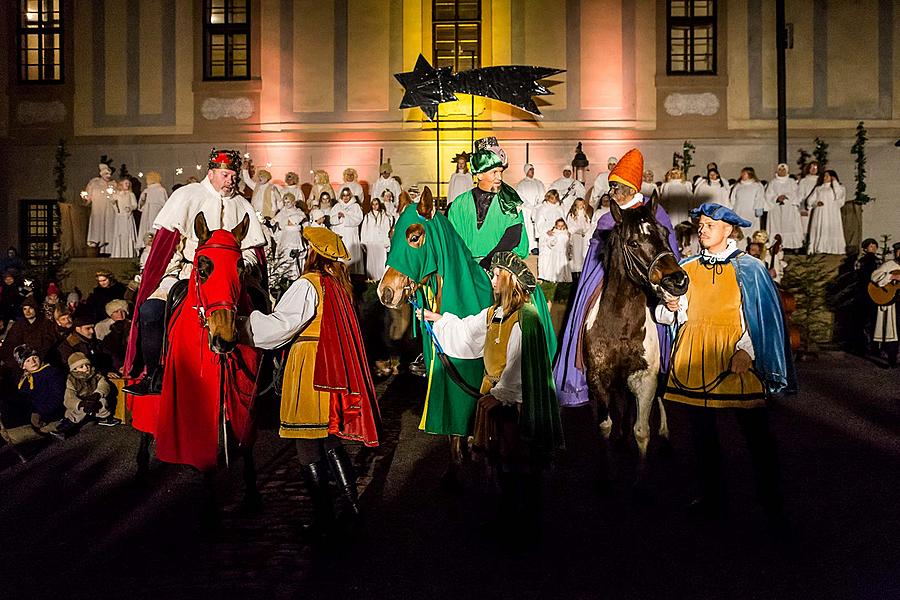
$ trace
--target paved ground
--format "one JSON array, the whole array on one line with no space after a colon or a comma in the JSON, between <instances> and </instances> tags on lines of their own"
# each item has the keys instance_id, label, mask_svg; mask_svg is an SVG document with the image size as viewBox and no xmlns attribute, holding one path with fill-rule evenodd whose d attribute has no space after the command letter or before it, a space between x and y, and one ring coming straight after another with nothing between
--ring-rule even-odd
<instances>
[{"instance_id":1,"label":"paved ground","mask_svg":"<svg viewBox=\"0 0 900 600\"><path fill-rule=\"evenodd\" d=\"M672 451L653 443L650 498L635 497L630 488L635 454L628 450L611 453L615 486L610 494L597 485L598 447L589 416L577 408L563 413L568 447L544 482L544 538L535 546L513 546L493 538L483 524L496 510L494 493L483 471L471 466L464 493L448 496L436 483L446 462L446 441L416 431L423 393L422 380L403 375L382 385L386 440L380 450L357 453L368 514L367 533L332 552L315 551L301 540L296 527L311 511L298 476L292 448L267 427L256 449L266 510L259 517L239 513L239 468L220 476L216 486L223 511L221 526L213 534L204 526L202 481L190 469L155 463L150 482L135 483L132 457L139 439L131 429L90 427L74 438L32 451L33 459L21 466L9 452L0 452L0 570L3 598L155 598L492 598L900 598L900 517L897 508L900 470L900 370L886 371L856 358L834 352L800 366L802 393L777 404L771 411L782 457L787 503L798 533L790 544L771 540L753 498L748 458L734 421L726 418L721 425L730 482L731 515L721 523L700 526L687 518L682 506L692 497L692 467L682 415L671 409Z\"/></svg>"}]
</instances>

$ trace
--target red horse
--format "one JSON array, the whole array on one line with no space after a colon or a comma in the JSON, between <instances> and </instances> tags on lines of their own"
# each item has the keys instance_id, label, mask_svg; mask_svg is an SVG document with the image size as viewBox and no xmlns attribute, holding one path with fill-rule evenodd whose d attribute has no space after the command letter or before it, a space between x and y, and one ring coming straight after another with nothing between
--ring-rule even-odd
<instances>
[{"instance_id":1,"label":"red horse","mask_svg":"<svg viewBox=\"0 0 900 600\"><path fill-rule=\"evenodd\" d=\"M237 343L236 316L249 314L253 308L244 283L244 268L240 244L249 229L249 215L232 231L222 229L210 232L204 216L201 212L194 220L194 229L199 241L185 298L173 311L168 327L162 392L160 396L146 396L133 401L133 426L145 433L138 456L139 472L148 466L150 434L156 438L156 454L161 461L191 465L209 475L218 465L220 439L224 438L226 453L234 440L244 461L245 503L258 504L259 498L252 456L252 446L255 434L253 410L262 355L262 350Z\"/></svg>"}]
</instances>

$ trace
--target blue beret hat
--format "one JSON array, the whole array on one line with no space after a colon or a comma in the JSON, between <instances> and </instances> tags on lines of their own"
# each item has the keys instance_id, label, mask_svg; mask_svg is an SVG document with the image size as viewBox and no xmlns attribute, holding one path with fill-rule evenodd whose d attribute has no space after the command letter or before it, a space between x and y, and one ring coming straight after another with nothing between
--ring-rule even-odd
<instances>
[{"instance_id":1,"label":"blue beret hat","mask_svg":"<svg viewBox=\"0 0 900 600\"><path fill-rule=\"evenodd\" d=\"M714 220L723 221L732 225L743 227L748 227L752 224L749 220L744 219L732 210L719 204L713 203L705 203L700 206L690 210L690 217L695 218L704 215Z\"/></svg>"}]
</instances>

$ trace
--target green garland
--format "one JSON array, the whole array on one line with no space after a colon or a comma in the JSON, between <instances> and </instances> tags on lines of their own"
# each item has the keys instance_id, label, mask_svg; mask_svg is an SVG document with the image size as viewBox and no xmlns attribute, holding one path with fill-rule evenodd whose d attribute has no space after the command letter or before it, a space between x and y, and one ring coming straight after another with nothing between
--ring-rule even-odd
<instances>
[{"instance_id":1,"label":"green garland","mask_svg":"<svg viewBox=\"0 0 900 600\"><path fill-rule=\"evenodd\" d=\"M816 160L819 164L819 173L823 172L826 168L828 163L828 145L825 141L818 137L816 137L814 141L815 145L813 152Z\"/></svg>"},{"instance_id":2,"label":"green garland","mask_svg":"<svg viewBox=\"0 0 900 600\"><path fill-rule=\"evenodd\" d=\"M65 180L66 168L66 160L70 155L67 149L65 138L61 138L58 143L55 154L55 164L53 168L53 172L55 177L55 184L58 202L65 202L65 192L67 188Z\"/></svg>"},{"instance_id":3,"label":"green garland","mask_svg":"<svg viewBox=\"0 0 900 600\"><path fill-rule=\"evenodd\" d=\"M685 140L683 144L683 150L682 154L683 158L682 164L683 175L686 182L688 179L688 173L694 165L693 160L693 155L695 147L689 140Z\"/></svg>"},{"instance_id":4,"label":"green garland","mask_svg":"<svg viewBox=\"0 0 900 600\"><path fill-rule=\"evenodd\" d=\"M856 181L856 189L854 203L860 205L864 205L871 201L876 200L866 193L866 159L865 147L867 139L867 131L864 126L864 122L860 121L857 126L856 131L856 140L851 149L851 153L855 155L856 169L855 179Z\"/></svg>"},{"instance_id":5,"label":"green garland","mask_svg":"<svg viewBox=\"0 0 900 600\"><path fill-rule=\"evenodd\" d=\"M812 158L810 154L806 150L801 148L798 151L799 156L796 162L799 168L800 177L802 178L805 175L807 166Z\"/></svg>"}]
</instances>

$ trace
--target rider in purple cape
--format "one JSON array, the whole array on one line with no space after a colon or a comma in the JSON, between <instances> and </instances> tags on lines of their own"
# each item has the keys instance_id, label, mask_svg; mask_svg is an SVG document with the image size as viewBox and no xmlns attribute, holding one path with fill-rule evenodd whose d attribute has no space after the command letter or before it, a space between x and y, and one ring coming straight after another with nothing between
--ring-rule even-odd
<instances>
[{"instance_id":1,"label":"rider in purple cape","mask_svg":"<svg viewBox=\"0 0 900 600\"><path fill-rule=\"evenodd\" d=\"M615 223L610 212L600 218L590 242L581 277L574 295L554 366L554 376L560 406L579 406L589 402L588 388L582 356L582 336L586 315L597 298L602 287L604 275L603 257L606 243ZM609 174L609 183L619 183L619 189L626 187L636 192L629 199L620 193L610 191L611 201L617 202L621 208L628 209L646 204L650 199L643 196L640 191L643 169L643 157L637 149L631 149ZM671 341L671 334L666 326L658 325L661 357L660 370L665 373L668 369ZM655 217L658 223L667 229L669 246L680 260L680 255L671 221L663 207L658 204Z\"/></svg>"}]
</instances>

